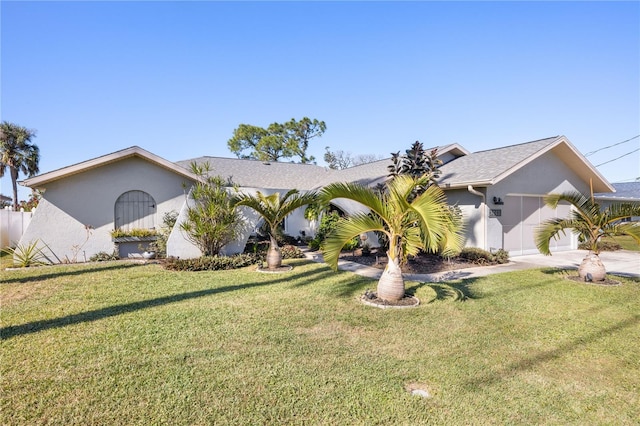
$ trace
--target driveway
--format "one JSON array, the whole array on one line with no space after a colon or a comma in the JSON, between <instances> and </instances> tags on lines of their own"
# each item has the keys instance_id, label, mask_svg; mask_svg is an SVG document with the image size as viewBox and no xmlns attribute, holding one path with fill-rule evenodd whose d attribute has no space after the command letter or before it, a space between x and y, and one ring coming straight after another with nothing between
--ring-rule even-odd
<instances>
[{"instance_id":1,"label":"driveway","mask_svg":"<svg viewBox=\"0 0 640 426\"><path fill-rule=\"evenodd\" d=\"M551 256L545 256L540 254L511 257L509 264L482 267L478 267L455 270L433 274L404 274L405 279L412 281L431 282L445 281L485 276L493 274L521 270L550 267L564 269L577 269L586 254L585 250L574 250L555 253ZM609 274L640 278L640 253L623 250L612 252L601 252L600 257ZM338 264L339 269L353 272L377 280L381 275L381 270L356 263L340 260ZM322 255L318 252L306 252L305 254L308 258L318 262L323 262Z\"/></svg>"}]
</instances>

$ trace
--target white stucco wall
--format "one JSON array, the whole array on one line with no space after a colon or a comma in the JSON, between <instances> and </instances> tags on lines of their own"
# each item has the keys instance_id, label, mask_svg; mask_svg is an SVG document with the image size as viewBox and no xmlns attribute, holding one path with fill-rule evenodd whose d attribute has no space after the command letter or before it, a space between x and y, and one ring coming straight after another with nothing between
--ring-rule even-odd
<instances>
[{"instance_id":1,"label":"white stucco wall","mask_svg":"<svg viewBox=\"0 0 640 426\"><path fill-rule=\"evenodd\" d=\"M487 214L482 197L471 193L465 189L446 190L448 205L457 205L460 209L462 213L464 221L464 235L466 247L476 247L486 249L485 223ZM484 193L485 188L474 188L478 191Z\"/></svg>"},{"instance_id":2,"label":"white stucco wall","mask_svg":"<svg viewBox=\"0 0 640 426\"><path fill-rule=\"evenodd\" d=\"M22 238L21 243L39 240L50 248L52 256L59 261L82 261L101 251L111 253L114 248L110 233L114 228L115 203L119 196L127 191L138 190L146 192L154 198L157 207L154 222L157 227L161 226L163 215L171 211L180 211L185 199L183 185L185 178L140 158L132 157L56 181L46 185L42 200L30 224Z\"/></svg>"}]
</instances>

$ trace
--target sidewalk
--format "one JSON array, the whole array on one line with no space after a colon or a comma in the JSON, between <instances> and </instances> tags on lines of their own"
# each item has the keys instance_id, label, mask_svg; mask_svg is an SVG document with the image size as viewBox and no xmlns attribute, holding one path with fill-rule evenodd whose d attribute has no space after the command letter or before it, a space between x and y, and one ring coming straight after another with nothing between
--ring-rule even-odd
<instances>
[{"instance_id":1,"label":"sidewalk","mask_svg":"<svg viewBox=\"0 0 640 426\"><path fill-rule=\"evenodd\" d=\"M522 270L548 267L564 269L577 269L586 253L583 249L553 253L552 257L539 254L512 257L509 263L501 265L468 268L430 274L404 274L405 279L409 281L432 282L446 281L486 276L493 274ZM614 252L601 252L600 257L606 268L608 274L640 278L640 253L621 250ZM339 270L348 271L374 279L379 279L382 274L382 270L349 261L339 260L338 265ZM305 251L305 256L313 261L322 263L324 261L320 252Z\"/></svg>"}]
</instances>

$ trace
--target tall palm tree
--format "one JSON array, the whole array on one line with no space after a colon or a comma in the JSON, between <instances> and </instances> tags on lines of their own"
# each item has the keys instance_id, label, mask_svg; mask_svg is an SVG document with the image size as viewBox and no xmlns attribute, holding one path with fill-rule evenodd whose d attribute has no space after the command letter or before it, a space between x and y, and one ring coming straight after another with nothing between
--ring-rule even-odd
<instances>
[{"instance_id":1,"label":"tall palm tree","mask_svg":"<svg viewBox=\"0 0 640 426\"><path fill-rule=\"evenodd\" d=\"M388 262L377 286L377 297L389 301L396 301L404 298L405 290L401 267L409 255L416 255L422 250L447 254L458 252L462 248L463 240L461 233L462 225L459 217L453 215L447 205L445 193L435 185L428 186L429 176L417 178L406 175L400 175L386 183L386 191L380 192L375 189L352 183L338 183L330 184L322 190L321 195L325 200L344 198L358 202L370 210L372 214L362 213L340 219L336 230L325 239L323 256L326 262L336 271L339 255L344 245L354 237L367 232L376 231L385 234L389 241ZM416 187L427 187L422 193L414 197Z\"/></svg>"},{"instance_id":2,"label":"tall palm tree","mask_svg":"<svg viewBox=\"0 0 640 426\"><path fill-rule=\"evenodd\" d=\"M235 206L246 206L256 211L265 221L269 228L270 246L267 255L267 265L269 269L276 269L280 267L282 263L282 257L276 237L278 232L278 226L290 213L299 208L315 202L317 198L317 194L312 191L301 195L297 189L289 190L283 197L277 192L270 195L265 195L258 190L255 195L243 194L239 194L236 199Z\"/></svg>"},{"instance_id":3,"label":"tall palm tree","mask_svg":"<svg viewBox=\"0 0 640 426\"><path fill-rule=\"evenodd\" d=\"M30 177L39 172L39 149L36 145L31 143L31 139L35 136L35 132L24 127L5 121L0 124L0 177L3 177L8 168L12 183L14 208L18 208L18 203L17 180L20 172Z\"/></svg>"},{"instance_id":4,"label":"tall palm tree","mask_svg":"<svg viewBox=\"0 0 640 426\"><path fill-rule=\"evenodd\" d=\"M640 204L624 203L613 204L604 209L590 197L585 196L577 191L572 191L559 194L551 194L545 197L545 203L550 207L555 209L560 202L567 202L574 206L568 218L557 218L549 219L541 224L536 231L536 245L542 254L551 255L549 246L551 238L558 238L560 233L565 234L567 229L571 229L573 233L578 235L579 242L588 244L589 252L582 262L578 270L580 278L587 280L600 281L605 280L606 270L599 257L599 242L603 237L612 236L629 235L640 244L640 224L631 222L622 222L622 220L636 216L640 216Z\"/></svg>"}]
</instances>

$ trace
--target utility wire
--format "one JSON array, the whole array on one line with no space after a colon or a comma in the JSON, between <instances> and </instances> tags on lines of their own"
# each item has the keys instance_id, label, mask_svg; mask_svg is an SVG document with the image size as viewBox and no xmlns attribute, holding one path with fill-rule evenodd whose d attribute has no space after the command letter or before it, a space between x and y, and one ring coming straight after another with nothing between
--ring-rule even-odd
<instances>
[{"instance_id":1,"label":"utility wire","mask_svg":"<svg viewBox=\"0 0 640 426\"><path fill-rule=\"evenodd\" d=\"M622 144L631 141L640 137L640 135L637 135L629 139L607 146L585 154L585 157L587 157L603 150L611 148Z\"/></svg>"},{"instance_id":2,"label":"utility wire","mask_svg":"<svg viewBox=\"0 0 640 426\"><path fill-rule=\"evenodd\" d=\"M612 162L617 160L634 153L640 151L640 148L636 149L623 155L613 159L597 165L594 167L598 167Z\"/></svg>"}]
</instances>

